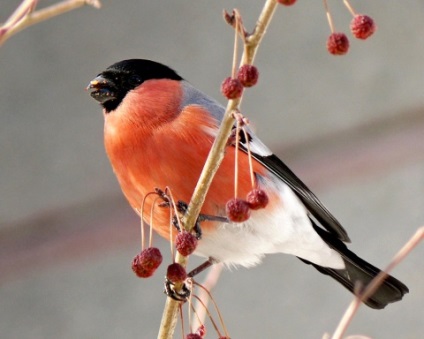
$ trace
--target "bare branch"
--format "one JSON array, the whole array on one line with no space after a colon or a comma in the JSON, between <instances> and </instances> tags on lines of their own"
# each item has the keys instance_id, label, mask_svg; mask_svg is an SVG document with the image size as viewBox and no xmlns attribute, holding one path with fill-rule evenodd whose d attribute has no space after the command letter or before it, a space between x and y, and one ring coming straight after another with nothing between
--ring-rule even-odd
<instances>
[{"instance_id":1,"label":"bare branch","mask_svg":"<svg viewBox=\"0 0 424 339\"><path fill-rule=\"evenodd\" d=\"M100 8L101 6L100 0L66 0L39 10L35 11L38 0L24 0L7 20L4 24L0 26L0 46L13 35L28 27L49 19L75 9L85 5L91 6L95 8Z\"/></svg>"},{"instance_id":2,"label":"bare branch","mask_svg":"<svg viewBox=\"0 0 424 339\"><path fill-rule=\"evenodd\" d=\"M385 270L380 272L367 286L362 293L358 294L348 307L333 335L331 339L341 339L346 331L349 325L363 301L370 297L378 288L382 284L384 280L393 269L403 261L406 257L424 238L424 226L421 226L404 246L399 251L392 260Z\"/></svg>"},{"instance_id":3,"label":"bare branch","mask_svg":"<svg viewBox=\"0 0 424 339\"><path fill-rule=\"evenodd\" d=\"M214 177L224 157L224 152L234 121L232 114L233 111L237 110L241 102L242 96L240 98L229 100L224 117L216 138L207 159L195 189L186 214L184 215L183 222L185 229L189 231L193 228L199 215L209 188ZM259 46L278 4L276 0L267 0L265 3L253 33L246 38L244 52L241 60L241 64L252 64ZM170 298L167 298L165 307L158 336L159 339L171 339L173 335L175 327L178 307L180 303ZM186 258L177 253L176 261L184 266L188 263Z\"/></svg>"}]
</instances>

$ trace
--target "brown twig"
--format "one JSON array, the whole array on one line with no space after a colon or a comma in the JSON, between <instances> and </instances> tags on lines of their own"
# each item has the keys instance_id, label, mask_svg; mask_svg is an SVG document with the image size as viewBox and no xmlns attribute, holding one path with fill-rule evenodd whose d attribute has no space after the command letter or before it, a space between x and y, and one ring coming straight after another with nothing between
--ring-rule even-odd
<instances>
[{"instance_id":1,"label":"brown twig","mask_svg":"<svg viewBox=\"0 0 424 339\"><path fill-rule=\"evenodd\" d=\"M393 269L403 261L406 257L424 238L424 226L421 226L404 246L399 251L392 260L385 270L380 272L367 286L362 293L358 294L348 307L338 325L331 339L341 339L346 331L354 316L364 300L368 299L378 288L382 284L384 280Z\"/></svg>"},{"instance_id":2,"label":"brown twig","mask_svg":"<svg viewBox=\"0 0 424 339\"><path fill-rule=\"evenodd\" d=\"M183 222L185 229L189 231L193 228L197 219L209 188L214 177L224 157L224 151L233 126L234 120L232 116L232 112L237 110L241 102L242 97L228 101L225 114L216 138L206 161L198 182L196 186L186 214L184 215ZM259 46L278 4L276 0L267 0L264 5L259 17L253 33L245 38L245 46L241 61L241 64L252 64ZM181 303L169 298L167 298L158 336L159 339L171 339L176 325L178 305ZM176 261L185 267L187 263L187 258L186 258L177 253Z\"/></svg>"},{"instance_id":3,"label":"brown twig","mask_svg":"<svg viewBox=\"0 0 424 339\"><path fill-rule=\"evenodd\" d=\"M35 10L38 0L24 0L6 21L0 27L0 46L12 36L17 33L28 27L49 19L75 9L85 5L89 5L95 8L100 8L101 6L100 0L66 0L39 10Z\"/></svg>"}]
</instances>

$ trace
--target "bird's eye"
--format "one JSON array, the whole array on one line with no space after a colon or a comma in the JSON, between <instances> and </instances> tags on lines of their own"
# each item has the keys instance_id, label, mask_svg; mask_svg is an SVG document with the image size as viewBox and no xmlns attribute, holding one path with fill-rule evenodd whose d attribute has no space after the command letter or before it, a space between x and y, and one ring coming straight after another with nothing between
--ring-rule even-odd
<instances>
[{"instance_id":1,"label":"bird's eye","mask_svg":"<svg viewBox=\"0 0 424 339\"><path fill-rule=\"evenodd\" d=\"M128 80L128 82L132 85L138 85L142 83L143 82L142 78L137 75L131 75Z\"/></svg>"}]
</instances>

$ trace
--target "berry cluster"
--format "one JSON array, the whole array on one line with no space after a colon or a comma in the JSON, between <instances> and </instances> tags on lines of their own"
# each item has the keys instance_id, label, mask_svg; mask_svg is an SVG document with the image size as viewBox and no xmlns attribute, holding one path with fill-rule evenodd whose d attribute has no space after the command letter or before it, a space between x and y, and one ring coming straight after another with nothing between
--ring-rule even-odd
<instances>
[{"instance_id":1,"label":"berry cluster","mask_svg":"<svg viewBox=\"0 0 424 339\"><path fill-rule=\"evenodd\" d=\"M238 149L241 129L248 123L248 119L244 118L240 113L232 113L237 123L237 127L235 133L235 190L234 198L230 199L226 204L226 214L229 220L235 222L243 222L249 219L251 210L255 210L265 208L268 203L268 197L265 191L255 188L253 170L251 162L251 155L246 131L243 129L247 145L249 159L252 189L247 195L245 200L238 197ZM248 64L242 65L238 70L235 77L235 62L233 62L233 76L225 79L221 85L221 93L228 99L235 99L241 97L244 88L248 88L257 84L259 76L259 71L254 65ZM291 5L296 1L280 1L286 5Z\"/></svg>"},{"instance_id":2,"label":"berry cluster","mask_svg":"<svg viewBox=\"0 0 424 339\"><path fill-rule=\"evenodd\" d=\"M234 198L230 199L226 204L226 214L229 220L235 222L243 222L249 219L251 211L261 209L266 207L269 201L267 193L263 190L256 187L253 170L252 159L249 143L249 136L244 127L249 121L239 113L234 113L233 115L236 120L235 137L234 143L235 145L235 158L234 191ZM249 191L244 199L238 198L238 164L240 136L240 132L243 132L245 142L246 140L247 155L249 158L249 169L252 189ZM234 137L230 137L231 141Z\"/></svg>"},{"instance_id":3,"label":"berry cluster","mask_svg":"<svg viewBox=\"0 0 424 339\"><path fill-rule=\"evenodd\" d=\"M376 30L376 26L373 19L367 15L361 14L357 14L347 0L344 0L344 3L350 12L352 14L353 18L350 24L350 29L352 34L358 39L364 40L371 36ZM349 49L349 40L345 33L339 32L335 32L334 26L331 15L326 0L324 2L326 10L331 33L327 40L327 49L330 54L337 55L343 55L347 53Z\"/></svg>"},{"instance_id":4,"label":"berry cluster","mask_svg":"<svg viewBox=\"0 0 424 339\"><path fill-rule=\"evenodd\" d=\"M269 200L267 195L265 191L260 189L254 188L247 195L245 200L236 197L229 200L226 204L226 212L227 216L231 221L236 222L243 222L249 219L251 210L257 210L263 208L267 206Z\"/></svg>"},{"instance_id":5,"label":"berry cluster","mask_svg":"<svg viewBox=\"0 0 424 339\"><path fill-rule=\"evenodd\" d=\"M150 232L150 238L148 247L144 249L144 235L143 212L141 218L142 251L137 255L134 258L132 262L132 269L137 276L141 278L147 278L152 276L163 260L160 250L156 247L152 247L152 232ZM198 240L194 234L186 231L179 224L178 227L180 231L175 238L175 246L178 252L184 256L188 256L194 252L197 246ZM158 188L156 188L154 192L147 194L143 201L142 210L144 212L144 205L147 197L151 195L156 195L155 202L158 197L163 201L157 205L163 207L170 208L176 212L182 212L180 207L176 205L168 188L164 191ZM177 263L169 264L167 271L167 278L172 284L181 283L188 277L184 267ZM179 223L178 215L173 218ZM150 226L152 228L153 219L151 217ZM171 227L175 227L174 223Z\"/></svg>"},{"instance_id":6,"label":"berry cluster","mask_svg":"<svg viewBox=\"0 0 424 339\"><path fill-rule=\"evenodd\" d=\"M256 67L252 65L245 64L239 68L238 72L236 77L228 77L222 82L221 87L221 91L224 96L228 99L235 99L240 97L243 93L243 89L254 86L258 82L259 73Z\"/></svg>"}]
</instances>

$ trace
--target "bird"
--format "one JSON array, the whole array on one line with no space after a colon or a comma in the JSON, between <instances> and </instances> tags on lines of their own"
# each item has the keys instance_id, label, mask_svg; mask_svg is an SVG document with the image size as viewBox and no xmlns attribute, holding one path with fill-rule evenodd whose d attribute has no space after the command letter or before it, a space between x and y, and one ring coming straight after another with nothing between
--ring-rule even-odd
<instances>
[{"instance_id":1,"label":"bird","mask_svg":"<svg viewBox=\"0 0 424 339\"><path fill-rule=\"evenodd\" d=\"M247 129L247 138L240 137L238 148L232 142L225 148L225 156L212 182L201 211L203 215L217 216L216 220L209 218L201 223L201 236L194 254L231 266L251 267L260 263L266 254L281 253L294 255L320 272L331 277L353 293L361 286L366 285L381 271L348 249L346 243L350 242L348 234L339 222L301 180L255 134L251 129ZM169 232L170 209L156 207L157 200L145 198L156 188L169 187L175 199L186 202L190 200L206 159L217 134L226 109L221 104L196 88L171 68L161 63L145 59L127 59L113 64L97 75L86 87L92 97L101 104L104 118L104 143L106 152L123 193L131 206L162 238L174 240L175 232ZM226 203L234 197L234 168L236 151L238 156L238 196L245 196L252 190L248 146L251 154L255 188L266 192L270 203L264 208L252 211L249 219L242 222L233 222L226 219ZM373 309L381 309L390 303L401 300L409 291L406 285L392 276L387 276L380 288L364 302Z\"/></svg>"}]
</instances>

